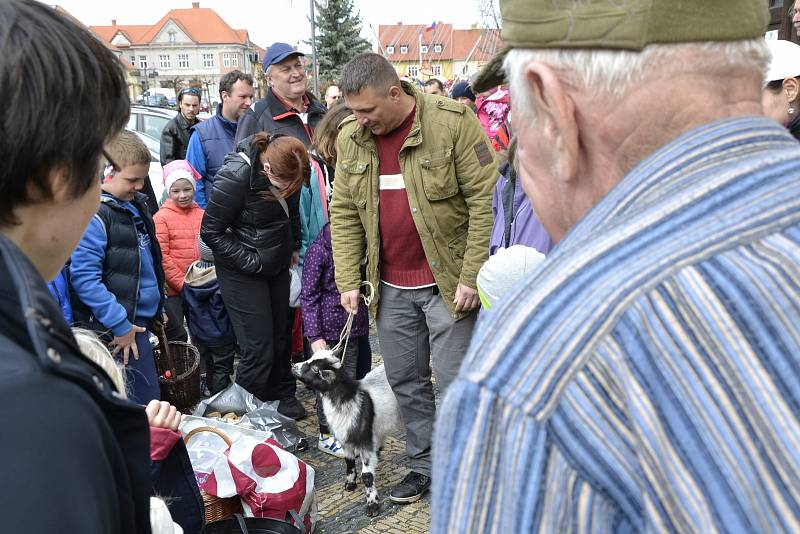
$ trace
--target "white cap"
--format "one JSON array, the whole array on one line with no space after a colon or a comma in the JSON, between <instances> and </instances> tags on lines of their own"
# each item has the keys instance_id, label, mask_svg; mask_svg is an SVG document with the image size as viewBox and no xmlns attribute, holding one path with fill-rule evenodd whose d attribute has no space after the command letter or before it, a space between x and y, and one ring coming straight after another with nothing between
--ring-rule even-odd
<instances>
[{"instance_id":1,"label":"white cap","mask_svg":"<svg viewBox=\"0 0 800 534\"><path fill-rule=\"evenodd\" d=\"M772 58L767 73L766 82L770 82L780 80L787 78L800 76L800 45L784 40L767 40L766 42L770 50Z\"/></svg>"},{"instance_id":2,"label":"white cap","mask_svg":"<svg viewBox=\"0 0 800 534\"><path fill-rule=\"evenodd\" d=\"M480 268L477 278L478 291L485 309L497 302L523 278L526 274L539 266L545 259L545 255L533 248L521 245L515 245L508 248L501 248Z\"/></svg>"}]
</instances>

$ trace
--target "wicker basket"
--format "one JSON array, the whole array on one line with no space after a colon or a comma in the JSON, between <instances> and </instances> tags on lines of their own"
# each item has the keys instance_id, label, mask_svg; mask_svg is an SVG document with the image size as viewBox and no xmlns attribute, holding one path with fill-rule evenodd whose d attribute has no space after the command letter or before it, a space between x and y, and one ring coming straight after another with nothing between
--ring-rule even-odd
<instances>
[{"instance_id":1,"label":"wicker basket","mask_svg":"<svg viewBox=\"0 0 800 534\"><path fill-rule=\"evenodd\" d=\"M167 341L163 328L156 330L160 345L154 349L154 356L156 368L159 378L160 391L162 399L174 405L181 412L190 413L200 400L201 396L200 371L200 356L198 351L192 344L176 341ZM172 378L165 378L168 370Z\"/></svg>"},{"instance_id":2,"label":"wicker basket","mask_svg":"<svg viewBox=\"0 0 800 534\"><path fill-rule=\"evenodd\" d=\"M239 495L226 498L221 498L211 495L200 489L205 511L204 515L206 523L209 523L232 517L236 514L243 514L243 509ZM218 429L208 426L202 426L191 430L184 438L184 443L188 443L191 437L201 432L210 432L215 434L224 440L226 444L230 447L232 443L229 437Z\"/></svg>"}]
</instances>

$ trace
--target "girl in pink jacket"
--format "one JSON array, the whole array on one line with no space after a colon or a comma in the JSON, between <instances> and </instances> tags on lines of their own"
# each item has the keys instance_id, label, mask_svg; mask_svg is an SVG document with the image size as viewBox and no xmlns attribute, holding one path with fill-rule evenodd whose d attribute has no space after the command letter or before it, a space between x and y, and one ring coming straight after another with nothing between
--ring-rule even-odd
<instances>
[{"instance_id":1,"label":"girl in pink jacket","mask_svg":"<svg viewBox=\"0 0 800 534\"><path fill-rule=\"evenodd\" d=\"M168 318L166 333L169 341L187 341L188 337L184 325L183 305L181 295L185 274L192 263L199 259L198 238L204 211L194 201L195 185L200 176L186 160L175 160L164 166L163 181L169 197L154 216L157 237L162 252L164 269L167 286L167 299L165 307Z\"/></svg>"}]
</instances>

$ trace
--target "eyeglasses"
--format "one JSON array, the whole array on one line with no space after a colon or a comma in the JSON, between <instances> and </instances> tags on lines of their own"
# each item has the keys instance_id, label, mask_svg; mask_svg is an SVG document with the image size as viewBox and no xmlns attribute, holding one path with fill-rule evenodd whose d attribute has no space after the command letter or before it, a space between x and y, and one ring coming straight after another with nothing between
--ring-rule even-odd
<instances>
[{"instance_id":1,"label":"eyeglasses","mask_svg":"<svg viewBox=\"0 0 800 534\"><path fill-rule=\"evenodd\" d=\"M110 176L113 172L119 172L121 168L113 159L108 153L105 148L101 148L101 152L104 158L103 165L101 180L104 180Z\"/></svg>"},{"instance_id":2,"label":"eyeglasses","mask_svg":"<svg viewBox=\"0 0 800 534\"><path fill-rule=\"evenodd\" d=\"M111 167L114 171L118 172L121 170L120 166L116 163L108 153L105 148L101 148L101 152L105 159L104 166L107 167Z\"/></svg>"},{"instance_id":3,"label":"eyeglasses","mask_svg":"<svg viewBox=\"0 0 800 534\"><path fill-rule=\"evenodd\" d=\"M192 87L188 87L180 90L179 95L180 96L186 95L187 94L196 96L200 96L200 90L197 88Z\"/></svg>"}]
</instances>

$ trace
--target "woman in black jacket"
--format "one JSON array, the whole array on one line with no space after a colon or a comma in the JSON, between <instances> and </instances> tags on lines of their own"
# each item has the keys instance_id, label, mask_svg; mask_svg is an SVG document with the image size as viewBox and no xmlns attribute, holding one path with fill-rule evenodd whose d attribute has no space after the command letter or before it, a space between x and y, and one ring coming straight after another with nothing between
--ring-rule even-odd
<instances>
[{"instance_id":1,"label":"woman in black jacket","mask_svg":"<svg viewBox=\"0 0 800 534\"><path fill-rule=\"evenodd\" d=\"M215 177L213 191L202 222L201 237L213 252L220 289L234 328L242 356L235 381L262 401L280 400L279 411L289 416L299 404L294 396L294 382L281 380L289 374L290 356L289 291L290 283L289 266L298 263L301 239L299 213L300 186L309 179L310 169L307 151L301 142L291 137L259 133L240 142L235 153L226 156L225 163Z\"/></svg>"}]
</instances>

